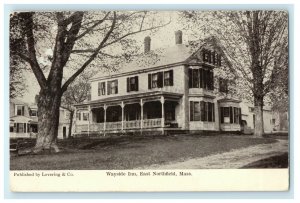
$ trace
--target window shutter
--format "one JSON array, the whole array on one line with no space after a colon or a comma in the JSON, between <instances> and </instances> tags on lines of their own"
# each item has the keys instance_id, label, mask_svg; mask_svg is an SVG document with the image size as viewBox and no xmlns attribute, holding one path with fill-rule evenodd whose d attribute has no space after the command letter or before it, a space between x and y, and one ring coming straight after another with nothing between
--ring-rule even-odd
<instances>
[{"instance_id":1,"label":"window shutter","mask_svg":"<svg viewBox=\"0 0 300 203\"><path fill-rule=\"evenodd\" d=\"M106 86L104 81L103 83L103 91L104 95L103 93L104 96L106 94L105 90L106 92Z\"/></svg>"},{"instance_id":2,"label":"window shutter","mask_svg":"<svg viewBox=\"0 0 300 203\"><path fill-rule=\"evenodd\" d=\"M111 93L111 82L107 82L107 94L110 95Z\"/></svg>"},{"instance_id":3,"label":"window shutter","mask_svg":"<svg viewBox=\"0 0 300 203\"><path fill-rule=\"evenodd\" d=\"M158 87L159 88L163 87L163 72L158 72L157 88Z\"/></svg>"},{"instance_id":4,"label":"window shutter","mask_svg":"<svg viewBox=\"0 0 300 203\"><path fill-rule=\"evenodd\" d=\"M224 123L224 108L222 107L220 107L220 117L221 123Z\"/></svg>"},{"instance_id":5,"label":"window shutter","mask_svg":"<svg viewBox=\"0 0 300 203\"><path fill-rule=\"evenodd\" d=\"M135 90L138 91L139 89L139 83L138 76L135 76Z\"/></svg>"},{"instance_id":6,"label":"window shutter","mask_svg":"<svg viewBox=\"0 0 300 203\"><path fill-rule=\"evenodd\" d=\"M233 109L234 108L230 107L230 123L233 123Z\"/></svg>"},{"instance_id":7,"label":"window shutter","mask_svg":"<svg viewBox=\"0 0 300 203\"><path fill-rule=\"evenodd\" d=\"M202 51L203 59L204 63L206 61L205 57L206 53L206 50L204 48Z\"/></svg>"},{"instance_id":8,"label":"window shutter","mask_svg":"<svg viewBox=\"0 0 300 203\"><path fill-rule=\"evenodd\" d=\"M200 111L201 121L204 121L205 119L205 108L204 101L200 101Z\"/></svg>"},{"instance_id":9,"label":"window shutter","mask_svg":"<svg viewBox=\"0 0 300 203\"><path fill-rule=\"evenodd\" d=\"M188 69L189 79L189 88L192 88L192 80L193 82L192 73L192 69L190 68Z\"/></svg>"},{"instance_id":10,"label":"window shutter","mask_svg":"<svg viewBox=\"0 0 300 203\"><path fill-rule=\"evenodd\" d=\"M151 74L148 74L148 89L151 89L151 85L152 81L151 78L152 78Z\"/></svg>"},{"instance_id":11,"label":"window shutter","mask_svg":"<svg viewBox=\"0 0 300 203\"><path fill-rule=\"evenodd\" d=\"M199 71L200 73L200 78L199 76L200 80L200 88L203 88L204 78L203 80L204 73L203 75L203 70L201 67Z\"/></svg>"},{"instance_id":12,"label":"window shutter","mask_svg":"<svg viewBox=\"0 0 300 203\"><path fill-rule=\"evenodd\" d=\"M170 86L173 86L173 70L170 70L170 84L169 82Z\"/></svg>"},{"instance_id":13,"label":"window shutter","mask_svg":"<svg viewBox=\"0 0 300 203\"><path fill-rule=\"evenodd\" d=\"M194 110L193 107L194 109L193 101L190 101L190 121L194 121Z\"/></svg>"},{"instance_id":14,"label":"window shutter","mask_svg":"<svg viewBox=\"0 0 300 203\"><path fill-rule=\"evenodd\" d=\"M241 108L239 108L239 124L241 124L242 119Z\"/></svg>"},{"instance_id":15,"label":"window shutter","mask_svg":"<svg viewBox=\"0 0 300 203\"><path fill-rule=\"evenodd\" d=\"M216 104L212 103L212 117L214 123L215 121L215 105Z\"/></svg>"},{"instance_id":16,"label":"window shutter","mask_svg":"<svg viewBox=\"0 0 300 203\"><path fill-rule=\"evenodd\" d=\"M102 83L98 82L98 96L102 95L101 94L101 84Z\"/></svg>"},{"instance_id":17,"label":"window shutter","mask_svg":"<svg viewBox=\"0 0 300 203\"><path fill-rule=\"evenodd\" d=\"M208 62L211 63L211 51L208 51Z\"/></svg>"},{"instance_id":18,"label":"window shutter","mask_svg":"<svg viewBox=\"0 0 300 203\"><path fill-rule=\"evenodd\" d=\"M22 106L22 110L21 115L24 116L24 110L25 110L24 106Z\"/></svg>"},{"instance_id":19,"label":"window shutter","mask_svg":"<svg viewBox=\"0 0 300 203\"><path fill-rule=\"evenodd\" d=\"M203 88L205 88L206 89L208 85L207 84L207 70L204 69L203 72Z\"/></svg>"},{"instance_id":20,"label":"window shutter","mask_svg":"<svg viewBox=\"0 0 300 203\"><path fill-rule=\"evenodd\" d=\"M211 72L211 90L214 90L214 73L212 69Z\"/></svg>"},{"instance_id":21,"label":"window shutter","mask_svg":"<svg viewBox=\"0 0 300 203\"><path fill-rule=\"evenodd\" d=\"M18 134L19 130L19 123L17 123L16 127L16 131Z\"/></svg>"},{"instance_id":22,"label":"window shutter","mask_svg":"<svg viewBox=\"0 0 300 203\"><path fill-rule=\"evenodd\" d=\"M127 92L130 92L130 78L128 76L127 81Z\"/></svg>"},{"instance_id":23,"label":"window shutter","mask_svg":"<svg viewBox=\"0 0 300 203\"><path fill-rule=\"evenodd\" d=\"M116 91L115 91L117 95L118 93L118 80L116 80Z\"/></svg>"}]
</instances>

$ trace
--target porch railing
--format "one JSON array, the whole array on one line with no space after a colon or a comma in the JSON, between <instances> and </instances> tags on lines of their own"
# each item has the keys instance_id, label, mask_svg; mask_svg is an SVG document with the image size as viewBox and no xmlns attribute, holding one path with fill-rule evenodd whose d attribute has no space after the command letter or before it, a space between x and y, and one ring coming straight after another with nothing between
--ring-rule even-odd
<instances>
[{"instance_id":1,"label":"porch railing","mask_svg":"<svg viewBox=\"0 0 300 203\"><path fill-rule=\"evenodd\" d=\"M158 118L154 119L149 119L143 120L143 126L144 128L155 127L161 127L162 118L161 120L161 118Z\"/></svg>"},{"instance_id":2,"label":"porch railing","mask_svg":"<svg viewBox=\"0 0 300 203\"><path fill-rule=\"evenodd\" d=\"M77 132L87 132L89 129L88 125L84 124L80 125L76 125L75 130Z\"/></svg>"},{"instance_id":3,"label":"porch railing","mask_svg":"<svg viewBox=\"0 0 300 203\"><path fill-rule=\"evenodd\" d=\"M106 122L106 130L118 130L122 129L122 122Z\"/></svg>"},{"instance_id":4,"label":"porch railing","mask_svg":"<svg viewBox=\"0 0 300 203\"><path fill-rule=\"evenodd\" d=\"M75 128L76 133L85 132L89 132L87 131L94 132L99 132L104 131L104 128L106 131L113 130L121 130L122 128L122 122L120 121L118 122L106 122L105 124L103 123L90 123L89 125L87 124L76 125ZM162 125L162 120L161 118L158 118L154 119L149 119L143 120L143 128L161 127ZM132 121L124 121L123 125L123 129L140 129L141 127L141 120L134 120Z\"/></svg>"},{"instance_id":5,"label":"porch railing","mask_svg":"<svg viewBox=\"0 0 300 203\"><path fill-rule=\"evenodd\" d=\"M124 121L124 128L127 129L132 129L141 128L141 121L139 120L135 120L131 121Z\"/></svg>"},{"instance_id":6,"label":"porch railing","mask_svg":"<svg viewBox=\"0 0 300 203\"><path fill-rule=\"evenodd\" d=\"M90 131L96 131L94 132L99 131L104 131L104 123L94 123L90 124L90 128L89 126Z\"/></svg>"}]
</instances>

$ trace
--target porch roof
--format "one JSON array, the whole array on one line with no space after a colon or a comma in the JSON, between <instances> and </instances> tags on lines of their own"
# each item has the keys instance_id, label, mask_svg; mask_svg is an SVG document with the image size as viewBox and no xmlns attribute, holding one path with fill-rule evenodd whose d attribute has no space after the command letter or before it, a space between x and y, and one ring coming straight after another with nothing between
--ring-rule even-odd
<instances>
[{"instance_id":1,"label":"porch roof","mask_svg":"<svg viewBox=\"0 0 300 203\"><path fill-rule=\"evenodd\" d=\"M183 95L184 94L175 93L160 91L153 91L155 92L136 93L138 94L123 95L111 97L95 100L82 103L74 105L76 106L74 107L86 106L90 105L109 104L116 102L121 102L121 101L125 102L136 101L140 99L145 99L145 101L153 99L160 96L164 96L166 100L171 99L176 100L180 99Z\"/></svg>"},{"instance_id":2,"label":"porch roof","mask_svg":"<svg viewBox=\"0 0 300 203\"><path fill-rule=\"evenodd\" d=\"M10 117L10 122L19 123L32 123L33 121L34 120L30 118L25 116L12 116L14 117Z\"/></svg>"}]
</instances>

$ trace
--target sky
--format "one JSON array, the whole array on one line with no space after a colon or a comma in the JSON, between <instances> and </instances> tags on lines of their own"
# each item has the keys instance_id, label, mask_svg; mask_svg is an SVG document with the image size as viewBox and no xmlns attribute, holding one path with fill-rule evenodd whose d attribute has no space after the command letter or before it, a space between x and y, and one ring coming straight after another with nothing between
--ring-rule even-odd
<instances>
[{"instance_id":1,"label":"sky","mask_svg":"<svg viewBox=\"0 0 300 203\"><path fill-rule=\"evenodd\" d=\"M175 31L179 30L183 30L183 42L184 44L191 40L192 36L183 29L184 25L178 22L179 16L177 12L164 11L159 14L158 18L163 18L167 19L171 18L171 23L164 27L159 29L156 33L145 32L141 33L135 36L139 43L143 44L143 41L146 36L151 36L151 49L154 50L159 48L166 47L175 46ZM27 90L23 96L18 98L23 101L29 103L33 103L35 97L39 92L40 89L36 79L32 72L26 72L24 74L26 82ZM50 55L48 54L52 52L50 48L45 48L44 51L45 55ZM41 57L38 62L45 63ZM140 47L143 49L143 46Z\"/></svg>"}]
</instances>

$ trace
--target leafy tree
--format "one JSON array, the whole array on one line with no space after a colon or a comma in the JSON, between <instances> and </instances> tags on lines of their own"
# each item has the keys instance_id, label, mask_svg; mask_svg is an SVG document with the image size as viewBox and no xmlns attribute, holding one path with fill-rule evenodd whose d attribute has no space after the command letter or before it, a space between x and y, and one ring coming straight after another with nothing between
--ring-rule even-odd
<instances>
[{"instance_id":1,"label":"leafy tree","mask_svg":"<svg viewBox=\"0 0 300 203\"><path fill-rule=\"evenodd\" d=\"M77 104L81 103L89 99L90 93L90 84L88 80L90 79L93 74L82 73L73 83L70 84L68 88L64 93L62 99L62 106L67 109L70 113L69 122L69 131L68 138L70 138L72 133L72 129L73 125L75 108L74 105Z\"/></svg>"},{"instance_id":2,"label":"leafy tree","mask_svg":"<svg viewBox=\"0 0 300 203\"><path fill-rule=\"evenodd\" d=\"M70 84L84 71L89 68L101 69L98 67L104 67L104 69L113 69L119 63L124 60L130 60L131 56L137 52L136 40L134 36L142 32L149 31L154 31L170 22L161 21L155 20L156 12L134 11L118 11L84 12L78 11L76 12L22 12L12 14L10 23L11 57L17 56L29 65L37 80L40 87L38 106L38 119L39 131L33 153L38 153L45 149L49 150L54 147L55 151L59 151L55 141L57 137L59 120L59 110L63 93L67 90Z\"/></svg>"},{"instance_id":3,"label":"leafy tree","mask_svg":"<svg viewBox=\"0 0 300 203\"><path fill-rule=\"evenodd\" d=\"M182 13L182 17L187 23L187 28L193 27L194 35L200 36L213 35L219 40L226 55L229 60L232 67L237 73L241 79L239 86L241 90L240 93L249 93L255 106L255 127L254 132L255 136L262 136L263 132L263 109L265 96L273 89L280 84L277 82L281 72L288 69L288 38L288 14L284 11L209 11L205 12L187 11Z\"/></svg>"}]
</instances>

